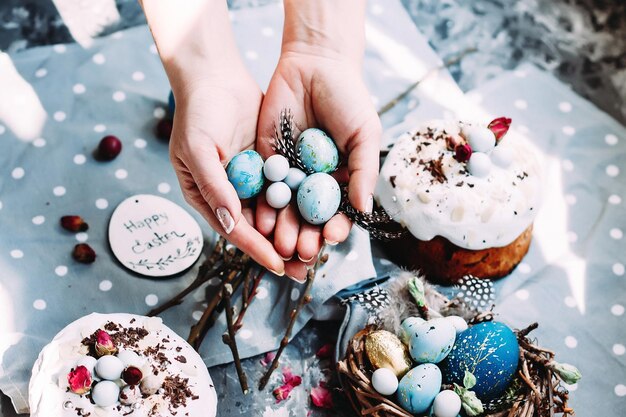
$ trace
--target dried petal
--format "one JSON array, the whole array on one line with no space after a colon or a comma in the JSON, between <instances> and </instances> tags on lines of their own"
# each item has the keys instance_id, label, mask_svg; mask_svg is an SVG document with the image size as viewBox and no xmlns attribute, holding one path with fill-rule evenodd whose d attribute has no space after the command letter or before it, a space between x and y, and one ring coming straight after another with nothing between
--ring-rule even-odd
<instances>
[{"instance_id":1,"label":"dried petal","mask_svg":"<svg viewBox=\"0 0 626 417\"><path fill-rule=\"evenodd\" d=\"M276 355L276 353L274 352L267 352L261 360L260 363L264 366L268 366L274 359Z\"/></svg>"},{"instance_id":2,"label":"dried petal","mask_svg":"<svg viewBox=\"0 0 626 417\"><path fill-rule=\"evenodd\" d=\"M98 330L96 337L95 350L98 356L112 355L116 353L117 349L112 340L109 334L103 330Z\"/></svg>"},{"instance_id":3,"label":"dried petal","mask_svg":"<svg viewBox=\"0 0 626 417\"><path fill-rule=\"evenodd\" d=\"M291 392L295 387L300 385L302 381L301 376L293 375L290 368L283 368L283 376L284 384L273 391L273 395L276 397L277 403L288 398Z\"/></svg>"},{"instance_id":4,"label":"dried petal","mask_svg":"<svg viewBox=\"0 0 626 417\"><path fill-rule=\"evenodd\" d=\"M312 402L315 406L320 408L331 409L334 407L332 395L331 391L326 388L323 384L319 384L321 385L312 389L310 395Z\"/></svg>"},{"instance_id":5,"label":"dried petal","mask_svg":"<svg viewBox=\"0 0 626 417\"><path fill-rule=\"evenodd\" d=\"M61 226L65 229L72 232L84 232L88 230L89 226L80 216L76 215L69 215L61 217L60 222Z\"/></svg>"},{"instance_id":6,"label":"dried petal","mask_svg":"<svg viewBox=\"0 0 626 417\"><path fill-rule=\"evenodd\" d=\"M500 117L495 119L489 123L488 127L494 134L496 138L496 144L501 140L504 135L508 132L512 119L504 117Z\"/></svg>"},{"instance_id":7,"label":"dried petal","mask_svg":"<svg viewBox=\"0 0 626 417\"><path fill-rule=\"evenodd\" d=\"M320 359L326 359L331 357L334 349L334 345L329 343L324 345L316 352L316 357Z\"/></svg>"},{"instance_id":8,"label":"dried petal","mask_svg":"<svg viewBox=\"0 0 626 417\"><path fill-rule=\"evenodd\" d=\"M143 377L141 370L133 366L129 366L124 370L122 374L122 378L127 384L132 385L138 385Z\"/></svg>"},{"instance_id":9,"label":"dried petal","mask_svg":"<svg viewBox=\"0 0 626 417\"><path fill-rule=\"evenodd\" d=\"M472 154L472 149L469 144L460 144L455 147L455 153L454 158L459 162L463 163L469 161L470 158Z\"/></svg>"},{"instance_id":10,"label":"dried petal","mask_svg":"<svg viewBox=\"0 0 626 417\"><path fill-rule=\"evenodd\" d=\"M71 391L77 394L82 395L90 391L92 383L92 378L90 373L88 369L84 366L78 366L70 371L67 378L68 378L69 387Z\"/></svg>"},{"instance_id":11,"label":"dried petal","mask_svg":"<svg viewBox=\"0 0 626 417\"><path fill-rule=\"evenodd\" d=\"M72 255L74 259L78 262L88 264L95 262L96 255L95 251L86 243L80 243L75 246Z\"/></svg>"}]
</instances>

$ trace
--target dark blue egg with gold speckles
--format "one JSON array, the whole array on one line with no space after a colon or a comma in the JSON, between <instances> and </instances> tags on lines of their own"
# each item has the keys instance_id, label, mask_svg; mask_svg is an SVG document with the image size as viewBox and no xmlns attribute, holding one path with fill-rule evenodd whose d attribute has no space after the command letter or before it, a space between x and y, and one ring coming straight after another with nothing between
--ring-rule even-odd
<instances>
[{"instance_id":1,"label":"dark blue egg with gold speckles","mask_svg":"<svg viewBox=\"0 0 626 417\"><path fill-rule=\"evenodd\" d=\"M470 372L476 377L476 384L472 389L481 400L486 401L496 398L504 392L510 384L517 369L519 357L519 347L516 335L510 328L500 322L484 322L471 327L458 335L454 346L446 359L442 364L442 369L446 383L456 383L462 386L466 370Z\"/></svg>"}]
</instances>

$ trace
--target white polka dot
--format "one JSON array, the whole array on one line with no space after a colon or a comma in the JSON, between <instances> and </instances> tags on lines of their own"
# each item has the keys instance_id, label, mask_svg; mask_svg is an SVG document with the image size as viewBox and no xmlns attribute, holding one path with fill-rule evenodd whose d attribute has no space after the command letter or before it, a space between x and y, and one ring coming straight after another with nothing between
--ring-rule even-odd
<instances>
[{"instance_id":1,"label":"white polka dot","mask_svg":"<svg viewBox=\"0 0 626 417\"><path fill-rule=\"evenodd\" d=\"M78 83L73 86L73 92L76 94L81 94L85 93L86 89L86 87L82 84Z\"/></svg>"},{"instance_id":2,"label":"white polka dot","mask_svg":"<svg viewBox=\"0 0 626 417\"><path fill-rule=\"evenodd\" d=\"M132 75L132 79L135 81L142 81L145 79L145 75L143 72L139 71L135 71Z\"/></svg>"},{"instance_id":3,"label":"white polka dot","mask_svg":"<svg viewBox=\"0 0 626 417\"><path fill-rule=\"evenodd\" d=\"M517 269L522 273L527 274L531 272L531 268L529 264L523 262L521 263L520 263Z\"/></svg>"},{"instance_id":4,"label":"white polka dot","mask_svg":"<svg viewBox=\"0 0 626 417\"><path fill-rule=\"evenodd\" d=\"M245 52L245 57L249 60L253 61L258 59L258 53L255 51L249 50Z\"/></svg>"},{"instance_id":5,"label":"white polka dot","mask_svg":"<svg viewBox=\"0 0 626 417\"><path fill-rule=\"evenodd\" d=\"M100 291L106 292L110 290L111 290L112 286L113 286L111 281L109 280L103 280L99 283L99 287Z\"/></svg>"},{"instance_id":6,"label":"white polka dot","mask_svg":"<svg viewBox=\"0 0 626 417\"><path fill-rule=\"evenodd\" d=\"M98 54L93 55L92 60L95 64L101 65L105 63L106 61L106 59L104 55L100 53L96 53Z\"/></svg>"},{"instance_id":7,"label":"white polka dot","mask_svg":"<svg viewBox=\"0 0 626 417\"><path fill-rule=\"evenodd\" d=\"M620 171L618 167L614 165L608 165L606 168L606 174L610 177L614 177L618 176Z\"/></svg>"},{"instance_id":8,"label":"white polka dot","mask_svg":"<svg viewBox=\"0 0 626 417\"><path fill-rule=\"evenodd\" d=\"M0 124L0 135L4 134L6 130L5 126Z\"/></svg>"},{"instance_id":9,"label":"white polka dot","mask_svg":"<svg viewBox=\"0 0 626 417\"><path fill-rule=\"evenodd\" d=\"M527 76L527 72L523 70L515 70L514 73L515 76L519 78L525 78Z\"/></svg>"},{"instance_id":10,"label":"white polka dot","mask_svg":"<svg viewBox=\"0 0 626 417\"><path fill-rule=\"evenodd\" d=\"M65 44L58 44L53 46L53 50L57 53L62 54L60 53L65 53L67 49Z\"/></svg>"},{"instance_id":11,"label":"white polka dot","mask_svg":"<svg viewBox=\"0 0 626 417\"><path fill-rule=\"evenodd\" d=\"M158 299L157 295L153 294L150 294L145 297L145 303L149 306L154 306L158 303Z\"/></svg>"},{"instance_id":12,"label":"white polka dot","mask_svg":"<svg viewBox=\"0 0 626 417\"><path fill-rule=\"evenodd\" d=\"M568 194L566 195L565 196L565 200L568 205L572 205L576 204L577 200L576 196L572 194Z\"/></svg>"},{"instance_id":13,"label":"white polka dot","mask_svg":"<svg viewBox=\"0 0 626 417\"><path fill-rule=\"evenodd\" d=\"M619 304L616 304L611 307L611 313L616 316L622 316L624 313L624 306Z\"/></svg>"},{"instance_id":14,"label":"white polka dot","mask_svg":"<svg viewBox=\"0 0 626 417\"><path fill-rule=\"evenodd\" d=\"M247 329L242 329L236 334L242 339L249 339L251 338L253 334L252 331L251 331Z\"/></svg>"},{"instance_id":15,"label":"white polka dot","mask_svg":"<svg viewBox=\"0 0 626 417\"><path fill-rule=\"evenodd\" d=\"M563 126L562 128L562 132L566 135L570 136L574 135L576 131L574 127L570 126Z\"/></svg>"},{"instance_id":16,"label":"white polka dot","mask_svg":"<svg viewBox=\"0 0 626 417\"><path fill-rule=\"evenodd\" d=\"M625 352L626 354L626 347L622 344L614 344L612 349L614 354L619 356L624 355Z\"/></svg>"},{"instance_id":17,"label":"white polka dot","mask_svg":"<svg viewBox=\"0 0 626 417\"><path fill-rule=\"evenodd\" d=\"M528 105L526 101L521 99L517 99L519 100L515 100L514 105L517 108L522 110L527 109Z\"/></svg>"},{"instance_id":18,"label":"white polka dot","mask_svg":"<svg viewBox=\"0 0 626 417\"><path fill-rule=\"evenodd\" d=\"M164 183L160 183L157 188L160 193L165 194L169 193L171 189L170 185L168 183L162 182Z\"/></svg>"},{"instance_id":19,"label":"white polka dot","mask_svg":"<svg viewBox=\"0 0 626 417\"><path fill-rule=\"evenodd\" d=\"M115 171L115 175L117 179L123 179L127 178L128 174L128 172L124 169L119 169Z\"/></svg>"},{"instance_id":20,"label":"white polka dot","mask_svg":"<svg viewBox=\"0 0 626 417\"><path fill-rule=\"evenodd\" d=\"M351 261L355 260L358 258L358 254L355 250L351 250L346 256L345 259Z\"/></svg>"},{"instance_id":21,"label":"white polka dot","mask_svg":"<svg viewBox=\"0 0 626 417\"><path fill-rule=\"evenodd\" d=\"M612 238L617 240L622 239L623 235L623 234L622 230L617 228L612 228L609 233L611 237Z\"/></svg>"},{"instance_id":22,"label":"white polka dot","mask_svg":"<svg viewBox=\"0 0 626 417\"><path fill-rule=\"evenodd\" d=\"M95 200L95 204L98 209L106 209L108 206L108 202L106 199L102 198Z\"/></svg>"},{"instance_id":23,"label":"white polka dot","mask_svg":"<svg viewBox=\"0 0 626 417\"><path fill-rule=\"evenodd\" d=\"M605 137L605 141L608 145L613 146L617 144L618 142L618 138L616 135L612 134L607 134Z\"/></svg>"},{"instance_id":24,"label":"white polka dot","mask_svg":"<svg viewBox=\"0 0 626 417\"><path fill-rule=\"evenodd\" d=\"M32 223L35 225L40 225L44 223L45 222L45 218L43 215L39 215L32 218Z\"/></svg>"},{"instance_id":25,"label":"white polka dot","mask_svg":"<svg viewBox=\"0 0 626 417\"><path fill-rule=\"evenodd\" d=\"M53 194L58 197L62 196L66 194L66 190L65 187L61 186L57 186L53 188Z\"/></svg>"},{"instance_id":26,"label":"white polka dot","mask_svg":"<svg viewBox=\"0 0 626 417\"><path fill-rule=\"evenodd\" d=\"M116 91L112 96L113 100L117 102L121 102L125 100L126 98L126 96L124 92L120 91Z\"/></svg>"},{"instance_id":27,"label":"white polka dot","mask_svg":"<svg viewBox=\"0 0 626 417\"><path fill-rule=\"evenodd\" d=\"M216 286L220 284L221 283L221 279L217 277L213 277L208 281L208 285L211 286Z\"/></svg>"},{"instance_id":28,"label":"white polka dot","mask_svg":"<svg viewBox=\"0 0 626 417\"><path fill-rule=\"evenodd\" d=\"M193 319L197 321L200 320L203 314L203 311L195 310L197 311L193 311L192 316Z\"/></svg>"},{"instance_id":29,"label":"white polka dot","mask_svg":"<svg viewBox=\"0 0 626 417\"><path fill-rule=\"evenodd\" d=\"M371 11L372 15L380 15L382 14L384 10L382 6L378 4L375 4L371 6Z\"/></svg>"},{"instance_id":30,"label":"white polka dot","mask_svg":"<svg viewBox=\"0 0 626 417\"><path fill-rule=\"evenodd\" d=\"M46 302L42 299L38 299L33 302L33 307L37 310L45 310L47 306Z\"/></svg>"},{"instance_id":31,"label":"white polka dot","mask_svg":"<svg viewBox=\"0 0 626 417\"><path fill-rule=\"evenodd\" d=\"M149 47L150 52L153 54L157 54L158 52L157 48L155 44L151 44Z\"/></svg>"},{"instance_id":32,"label":"white polka dot","mask_svg":"<svg viewBox=\"0 0 626 417\"><path fill-rule=\"evenodd\" d=\"M614 391L617 396L621 397L626 396L626 386L622 384L619 384L615 386Z\"/></svg>"},{"instance_id":33,"label":"white polka dot","mask_svg":"<svg viewBox=\"0 0 626 417\"><path fill-rule=\"evenodd\" d=\"M300 290L296 288L293 288L290 295L291 300L294 301L298 300L300 296Z\"/></svg>"},{"instance_id":34,"label":"white polka dot","mask_svg":"<svg viewBox=\"0 0 626 417\"><path fill-rule=\"evenodd\" d=\"M564 101L559 103L558 107L561 112L566 113L571 112L572 108L572 107L571 103L567 102Z\"/></svg>"},{"instance_id":35,"label":"white polka dot","mask_svg":"<svg viewBox=\"0 0 626 417\"><path fill-rule=\"evenodd\" d=\"M88 234L85 232L78 232L80 233L76 233L75 237L78 242L86 242L88 239Z\"/></svg>"},{"instance_id":36,"label":"white polka dot","mask_svg":"<svg viewBox=\"0 0 626 417\"><path fill-rule=\"evenodd\" d=\"M263 27L261 31L261 34L266 37L270 37L274 36L275 32L273 28L271 27Z\"/></svg>"},{"instance_id":37,"label":"white polka dot","mask_svg":"<svg viewBox=\"0 0 626 417\"><path fill-rule=\"evenodd\" d=\"M35 73L35 75L37 78L41 78L46 76L47 74L47 69L45 68L39 68Z\"/></svg>"},{"instance_id":38,"label":"white polka dot","mask_svg":"<svg viewBox=\"0 0 626 417\"><path fill-rule=\"evenodd\" d=\"M68 270L67 266L63 265L60 265L55 268L55 274L60 277L62 277L66 275L68 271Z\"/></svg>"},{"instance_id":39,"label":"white polka dot","mask_svg":"<svg viewBox=\"0 0 626 417\"><path fill-rule=\"evenodd\" d=\"M259 299L263 299L267 298L268 294L269 294L267 289L264 287L262 286L258 288L256 293L255 298Z\"/></svg>"},{"instance_id":40,"label":"white polka dot","mask_svg":"<svg viewBox=\"0 0 626 417\"><path fill-rule=\"evenodd\" d=\"M515 296L521 300L526 300L528 299L530 294L529 293L528 291L524 289L519 289L521 290L516 291Z\"/></svg>"},{"instance_id":41,"label":"white polka dot","mask_svg":"<svg viewBox=\"0 0 626 417\"><path fill-rule=\"evenodd\" d=\"M24 254L21 250L18 249L14 249L10 251L10 256L15 259L19 259L23 258Z\"/></svg>"},{"instance_id":42,"label":"white polka dot","mask_svg":"<svg viewBox=\"0 0 626 417\"><path fill-rule=\"evenodd\" d=\"M380 259L380 261L379 261L381 265L386 266L390 265L393 263L387 259Z\"/></svg>"},{"instance_id":43,"label":"white polka dot","mask_svg":"<svg viewBox=\"0 0 626 417\"><path fill-rule=\"evenodd\" d=\"M161 107L156 107L153 112L153 116L157 119L162 119L166 114L166 113L165 109Z\"/></svg>"},{"instance_id":44,"label":"white polka dot","mask_svg":"<svg viewBox=\"0 0 626 417\"><path fill-rule=\"evenodd\" d=\"M568 391L573 392L577 390L578 386L578 384L577 383L573 384L569 385L571 384L562 383L562 384Z\"/></svg>"},{"instance_id":45,"label":"white polka dot","mask_svg":"<svg viewBox=\"0 0 626 417\"><path fill-rule=\"evenodd\" d=\"M568 159L566 159L562 161L562 166L565 171L569 171L569 172L573 171L574 167L574 165L572 161Z\"/></svg>"},{"instance_id":46,"label":"white polka dot","mask_svg":"<svg viewBox=\"0 0 626 417\"><path fill-rule=\"evenodd\" d=\"M13 169L11 174L14 179L19 179L23 178L25 174L25 170L21 167L17 167Z\"/></svg>"},{"instance_id":47,"label":"white polka dot","mask_svg":"<svg viewBox=\"0 0 626 417\"><path fill-rule=\"evenodd\" d=\"M45 146L47 142L46 141L44 138L37 138L32 142L33 144L33 146L40 148Z\"/></svg>"},{"instance_id":48,"label":"white polka dot","mask_svg":"<svg viewBox=\"0 0 626 417\"><path fill-rule=\"evenodd\" d=\"M106 125L102 124L98 124L94 126L93 130L98 133L102 133L106 131Z\"/></svg>"},{"instance_id":49,"label":"white polka dot","mask_svg":"<svg viewBox=\"0 0 626 417\"><path fill-rule=\"evenodd\" d=\"M620 196L618 195L612 194L614 195L609 196L608 201L611 204L616 205L620 204L622 200Z\"/></svg>"},{"instance_id":50,"label":"white polka dot","mask_svg":"<svg viewBox=\"0 0 626 417\"><path fill-rule=\"evenodd\" d=\"M139 149L142 149L146 147L147 145L147 141L141 138L137 138L134 142L134 146Z\"/></svg>"},{"instance_id":51,"label":"white polka dot","mask_svg":"<svg viewBox=\"0 0 626 417\"><path fill-rule=\"evenodd\" d=\"M567 297L565 297L564 302L568 307L572 308L576 307L577 304L575 299L573 297L569 296Z\"/></svg>"},{"instance_id":52,"label":"white polka dot","mask_svg":"<svg viewBox=\"0 0 626 417\"><path fill-rule=\"evenodd\" d=\"M53 114L54 121L55 120L61 122L65 120L66 118L66 113L65 113L62 111L58 111Z\"/></svg>"},{"instance_id":53,"label":"white polka dot","mask_svg":"<svg viewBox=\"0 0 626 417\"><path fill-rule=\"evenodd\" d=\"M3 207L3 204L1 200L0 203L0 211Z\"/></svg>"},{"instance_id":54,"label":"white polka dot","mask_svg":"<svg viewBox=\"0 0 626 417\"><path fill-rule=\"evenodd\" d=\"M567 336L565 339L565 345L569 348L576 348L578 343L576 339L572 336Z\"/></svg>"},{"instance_id":55,"label":"white polka dot","mask_svg":"<svg viewBox=\"0 0 626 417\"><path fill-rule=\"evenodd\" d=\"M82 154L76 154L73 158L73 162L78 165L81 165L85 163L86 161L86 156Z\"/></svg>"},{"instance_id":56,"label":"white polka dot","mask_svg":"<svg viewBox=\"0 0 626 417\"><path fill-rule=\"evenodd\" d=\"M615 263L614 265L613 263L612 269L613 273L618 276L623 276L626 270L624 264L620 263Z\"/></svg>"}]
</instances>

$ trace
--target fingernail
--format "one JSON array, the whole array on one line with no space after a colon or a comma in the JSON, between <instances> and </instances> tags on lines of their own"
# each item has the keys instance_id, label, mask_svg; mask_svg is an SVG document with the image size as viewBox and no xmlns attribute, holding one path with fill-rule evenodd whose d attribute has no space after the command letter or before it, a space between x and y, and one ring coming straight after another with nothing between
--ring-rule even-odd
<instances>
[{"instance_id":1,"label":"fingernail","mask_svg":"<svg viewBox=\"0 0 626 417\"><path fill-rule=\"evenodd\" d=\"M326 244L330 246L335 246L340 242L327 240L325 238L325 244Z\"/></svg>"},{"instance_id":2,"label":"fingernail","mask_svg":"<svg viewBox=\"0 0 626 417\"><path fill-rule=\"evenodd\" d=\"M374 202L373 195L370 195L367 200L365 208L365 212L368 213L372 213L373 211Z\"/></svg>"},{"instance_id":3,"label":"fingernail","mask_svg":"<svg viewBox=\"0 0 626 417\"><path fill-rule=\"evenodd\" d=\"M268 268L269 271L274 274L278 276L284 276L285 274L284 270L281 272L275 271L271 269Z\"/></svg>"},{"instance_id":4,"label":"fingernail","mask_svg":"<svg viewBox=\"0 0 626 417\"><path fill-rule=\"evenodd\" d=\"M292 256L286 257L282 257L281 255L278 256L284 261L289 261L294 257Z\"/></svg>"},{"instance_id":5,"label":"fingernail","mask_svg":"<svg viewBox=\"0 0 626 417\"><path fill-rule=\"evenodd\" d=\"M299 256L301 255L298 255L298 257L298 258L301 262L306 263L311 262L314 258L315 256L312 257L306 260Z\"/></svg>"},{"instance_id":6,"label":"fingernail","mask_svg":"<svg viewBox=\"0 0 626 417\"><path fill-rule=\"evenodd\" d=\"M300 284L304 284L302 283L306 282L306 278L304 279L298 279L298 278L287 275L288 278Z\"/></svg>"},{"instance_id":7,"label":"fingernail","mask_svg":"<svg viewBox=\"0 0 626 417\"><path fill-rule=\"evenodd\" d=\"M216 208L216 216L220 224L224 230L226 234L230 234L234 228L235 225L234 220L231 215L227 208L223 207Z\"/></svg>"}]
</instances>

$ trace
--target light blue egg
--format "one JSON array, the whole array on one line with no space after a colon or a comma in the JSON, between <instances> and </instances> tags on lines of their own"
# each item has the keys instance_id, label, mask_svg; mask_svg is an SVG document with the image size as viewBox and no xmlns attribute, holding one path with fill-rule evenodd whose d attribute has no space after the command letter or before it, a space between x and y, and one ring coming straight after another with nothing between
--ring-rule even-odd
<instances>
[{"instance_id":1,"label":"light blue egg","mask_svg":"<svg viewBox=\"0 0 626 417\"><path fill-rule=\"evenodd\" d=\"M331 138L322 130L315 128L309 128L301 133L296 143L296 149L304 166L309 173L318 172L330 173L334 171L337 167L339 159L337 147Z\"/></svg>"},{"instance_id":2,"label":"light blue egg","mask_svg":"<svg viewBox=\"0 0 626 417\"><path fill-rule=\"evenodd\" d=\"M435 398L440 391L442 380L442 374L438 366L434 364L422 364L410 370L401 380L398 387L397 398L399 403L402 408L413 414L419 414L424 413L429 410Z\"/></svg>"},{"instance_id":3,"label":"light blue egg","mask_svg":"<svg viewBox=\"0 0 626 417\"><path fill-rule=\"evenodd\" d=\"M336 180L330 175L323 173L316 173L309 176L303 180L298 189L297 196L297 204L301 215L308 223L316 225L322 224L328 221L337 211L340 204L341 194L339 186Z\"/></svg>"},{"instance_id":4,"label":"light blue egg","mask_svg":"<svg viewBox=\"0 0 626 417\"><path fill-rule=\"evenodd\" d=\"M500 322L485 322L473 326L458 335L455 345L443 365L444 372L447 382L462 385L466 370L472 373L476 379L476 384L472 389L481 400L486 401L496 398L504 392L511 382L518 366L519 352L519 345L515 334L510 328Z\"/></svg>"},{"instance_id":5,"label":"light blue egg","mask_svg":"<svg viewBox=\"0 0 626 417\"><path fill-rule=\"evenodd\" d=\"M290 167L287 176L283 181L293 190L297 190L302 182L307 176L303 171L295 167Z\"/></svg>"},{"instance_id":6,"label":"light blue egg","mask_svg":"<svg viewBox=\"0 0 626 417\"><path fill-rule=\"evenodd\" d=\"M168 98L168 105L170 116L174 117L173 116L175 111L175 99L172 91L170 91Z\"/></svg>"},{"instance_id":7,"label":"light blue egg","mask_svg":"<svg viewBox=\"0 0 626 417\"><path fill-rule=\"evenodd\" d=\"M263 159L258 153L252 150L247 150L239 153L232 158L228 164L226 170L228 179L235 189L239 198L244 199L250 198L259 194L262 189L264 183L263 166Z\"/></svg>"},{"instance_id":8,"label":"light blue egg","mask_svg":"<svg viewBox=\"0 0 626 417\"><path fill-rule=\"evenodd\" d=\"M425 320L419 317L407 317L402 321L401 325L401 329L399 337L404 344L408 346L409 344L410 338L416 328L421 324L425 322Z\"/></svg>"},{"instance_id":9,"label":"light blue egg","mask_svg":"<svg viewBox=\"0 0 626 417\"><path fill-rule=\"evenodd\" d=\"M409 351L413 359L418 363L439 363L449 354L453 347L456 336L456 331L453 325L450 321L443 318L439 318L423 322L414 328L409 339Z\"/></svg>"}]
</instances>

